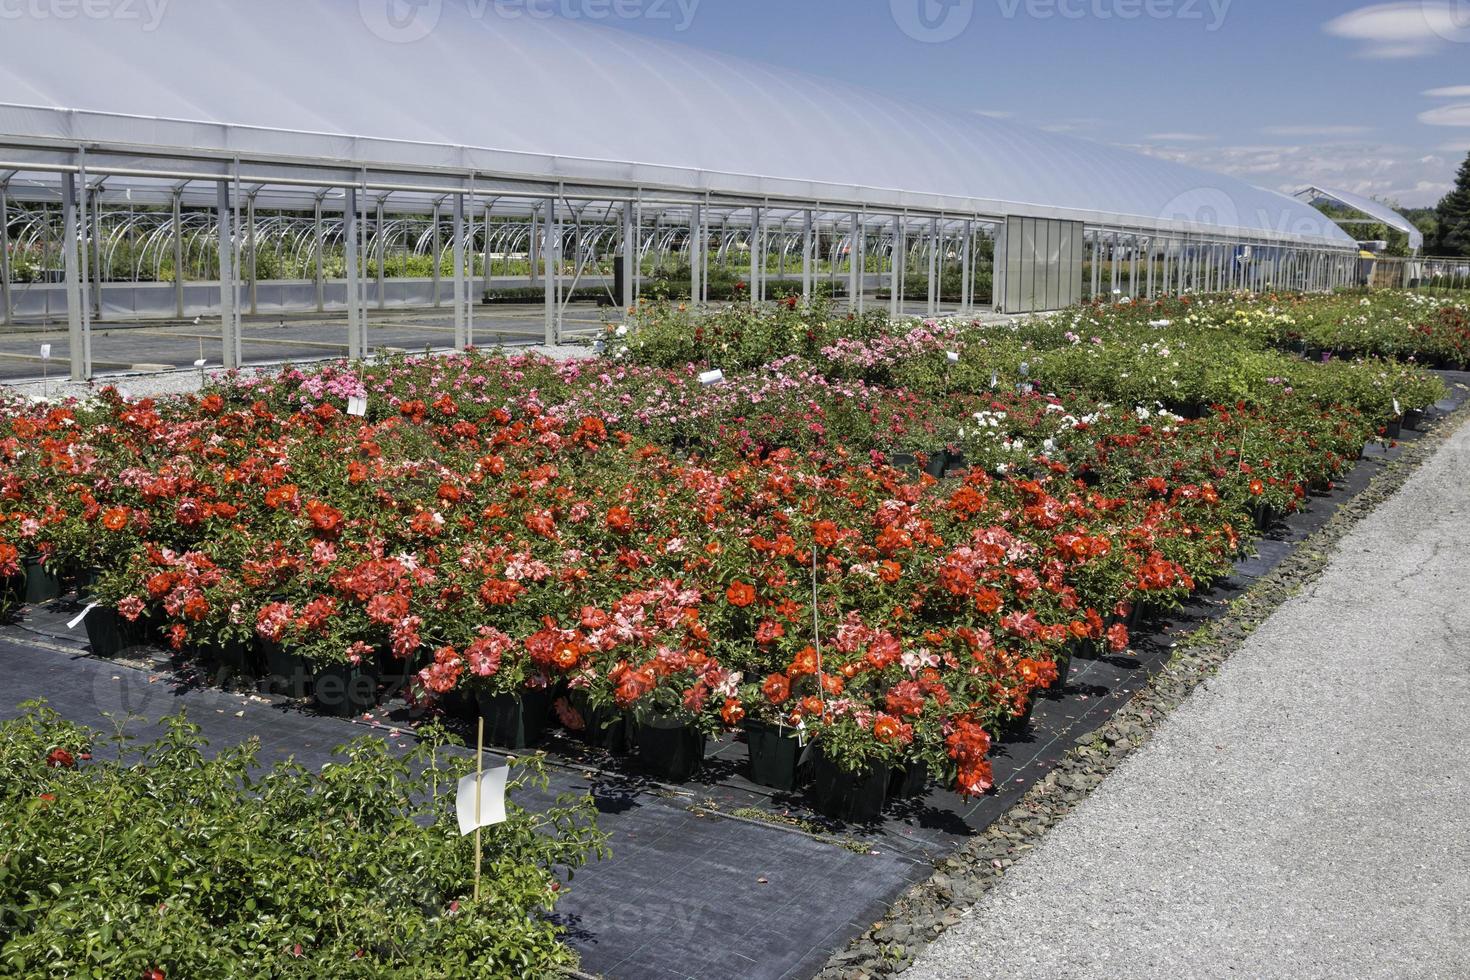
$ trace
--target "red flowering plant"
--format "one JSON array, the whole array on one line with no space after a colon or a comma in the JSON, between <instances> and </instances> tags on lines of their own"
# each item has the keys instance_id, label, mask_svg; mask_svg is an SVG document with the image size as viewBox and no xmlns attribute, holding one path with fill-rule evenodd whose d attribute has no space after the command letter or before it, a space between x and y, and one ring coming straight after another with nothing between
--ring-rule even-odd
<instances>
[{"instance_id":1,"label":"red flowering plant","mask_svg":"<svg viewBox=\"0 0 1470 980\"><path fill-rule=\"evenodd\" d=\"M1158 408L1110 407L1086 389L1055 397L1013 393L1020 362L1060 346L1089 346L1081 322L1098 318L1101 346L1150 328L1141 315L1090 309L1070 325L923 330L788 311L730 311L690 359L725 356L726 385L700 386L672 319L618 357L565 366L539 358L468 354L279 373L225 384L199 397L128 404L112 393L75 406L23 406L0 424L0 543L0 565L32 554L108 569L97 588L128 617L160 617L177 646L279 642L319 662L360 662L385 650L413 671L425 697L568 686L576 705L681 719L711 731L749 717L803 727L847 769L920 761L967 793L987 784L988 739L1024 712L1080 642L1127 649L1126 617L1137 604L1173 605L1227 569L1244 546L1255 498L1290 508L1355 458L1365 436L1362 419L1294 393L1264 391L1191 422ZM941 482L888 468L888 451L957 444L972 458L968 479ZM366 418L347 416L346 398L367 398ZM842 365L823 366L822 349L841 349ZM944 354L952 341L965 345L957 367ZM1205 359L1190 357L1177 370L1204 371Z\"/></svg>"}]
</instances>

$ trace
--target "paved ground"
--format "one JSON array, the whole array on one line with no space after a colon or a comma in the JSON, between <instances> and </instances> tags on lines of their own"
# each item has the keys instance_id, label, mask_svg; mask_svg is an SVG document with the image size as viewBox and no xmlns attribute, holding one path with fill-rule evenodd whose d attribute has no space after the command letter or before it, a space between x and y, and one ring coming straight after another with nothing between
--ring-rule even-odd
<instances>
[{"instance_id":1,"label":"paved ground","mask_svg":"<svg viewBox=\"0 0 1470 980\"><path fill-rule=\"evenodd\" d=\"M168 372L196 373L192 364L202 357L212 369L220 368L222 355L219 322L206 319L197 324L192 321L95 325L92 345L94 369L98 376ZM319 360L347 355L345 315L308 316L290 315L247 318L242 326L242 350L247 363ZM0 330L0 383L38 379L48 372L54 386L69 370L70 349L65 323ZM451 314L427 309L407 311L369 311L368 347L411 352L451 348L455 336ZM479 347L539 345L544 339L544 315L542 306L476 306L472 337ZM601 328L604 312L588 303L567 309L563 327L565 335L594 333ZM49 344L51 360L43 365L40 347Z\"/></svg>"},{"instance_id":2,"label":"paved ground","mask_svg":"<svg viewBox=\"0 0 1470 980\"><path fill-rule=\"evenodd\" d=\"M1133 756L1073 813L963 922L920 956L905 978L1008 977L1470 977L1470 592L1470 491L1470 426L1463 426L1398 495L1347 535L1324 576L1286 605Z\"/></svg>"},{"instance_id":3,"label":"paved ground","mask_svg":"<svg viewBox=\"0 0 1470 980\"><path fill-rule=\"evenodd\" d=\"M31 396L50 397L85 396L96 387L111 383L135 397L174 394L198 390L202 373L192 365L203 349L208 375L221 371L218 324L185 324L100 328L93 341L96 375L93 384L67 381L68 351L65 331L30 331L23 333L0 333L0 386ZM304 363L345 357L345 324L329 319L247 322L244 327L244 351L251 370L270 371L283 362ZM425 310L418 313L388 314L369 323L369 343L373 350L417 351L450 349L453 341L453 322L444 315ZM571 342L553 347L543 346L543 324L517 310L488 316L477 312L474 339L480 347L502 346L508 350L537 352L554 358L587 357L592 349L583 342ZM596 326L595 311L587 310L567 319L567 330L586 331ZM51 343L50 379L44 379L38 352L40 343Z\"/></svg>"}]
</instances>

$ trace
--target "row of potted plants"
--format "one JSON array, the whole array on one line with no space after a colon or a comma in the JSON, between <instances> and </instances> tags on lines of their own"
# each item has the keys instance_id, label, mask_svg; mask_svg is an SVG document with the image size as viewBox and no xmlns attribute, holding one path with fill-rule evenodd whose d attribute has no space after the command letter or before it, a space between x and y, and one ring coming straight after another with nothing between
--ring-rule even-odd
<instances>
[{"instance_id":1,"label":"row of potted plants","mask_svg":"<svg viewBox=\"0 0 1470 980\"><path fill-rule=\"evenodd\" d=\"M1127 650L1129 617L1144 604L1168 607L1229 570L1261 515L1295 510L1354 460L1378 421L1351 409L1269 389L1187 419L1159 404L1123 404L1078 392L1049 397L1034 383L924 393L831 374L789 357L706 387L697 368L638 364L631 346L582 365L476 354L231 378L199 397L126 402L111 390L84 404L11 406L0 436L0 575L38 558L44 570L88 570L97 626L147 624L169 645L297 683L362 694L325 702L356 711L391 674L410 677L409 696L424 703L477 705L504 742L526 741L552 715L595 732L631 731L647 765L678 778L708 734L739 727L762 759L808 742L826 809L849 815L896 771L926 774L966 794L988 789L990 741L1020 721L1079 653ZM862 331L915 359L954 338L930 328L862 323ZM797 324L819 313L785 306L745 316ZM815 332L828 345L859 321L836 317ZM348 398L366 398L366 416L347 415ZM725 311L721 329L739 329L738 315ZM969 336L964 359L987 345Z\"/></svg>"}]
</instances>

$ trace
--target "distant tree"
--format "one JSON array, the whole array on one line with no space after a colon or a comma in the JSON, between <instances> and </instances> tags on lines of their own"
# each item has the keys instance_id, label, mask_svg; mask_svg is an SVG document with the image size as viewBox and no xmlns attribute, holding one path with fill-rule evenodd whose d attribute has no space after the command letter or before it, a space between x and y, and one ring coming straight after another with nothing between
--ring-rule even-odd
<instances>
[{"instance_id":1,"label":"distant tree","mask_svg":"<svg viewBox=\"0 0 1470 980\"><path fill-rule=\"evenodd\" d=\"M1437 249L1441 254L1470 256L1470 156L1468 156L1458 171L1455 188L1440 201L1436 209L1438 228Z\"/></svg>"}]
</instances>

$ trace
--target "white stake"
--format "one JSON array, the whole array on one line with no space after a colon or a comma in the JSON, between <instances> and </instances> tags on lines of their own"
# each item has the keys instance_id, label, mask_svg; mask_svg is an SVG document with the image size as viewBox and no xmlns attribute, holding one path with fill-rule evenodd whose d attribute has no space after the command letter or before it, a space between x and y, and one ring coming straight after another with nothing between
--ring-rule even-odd
<instances>
[{"instance_id":1,"label":"white stake","mask_svg":"<svg viewBox=\"0 0 1470 980\"><path fill-rule=\"evenodd\" d=\"M479 903L481 891L482 852L481 803L483 788L483 754L484 718L482 714L477 720L476 784L475 793L475 863L473 896L474 902Z\"/></svg>"}]
</instances>

